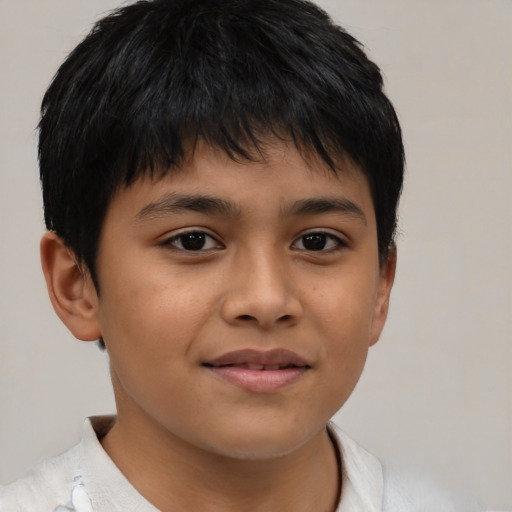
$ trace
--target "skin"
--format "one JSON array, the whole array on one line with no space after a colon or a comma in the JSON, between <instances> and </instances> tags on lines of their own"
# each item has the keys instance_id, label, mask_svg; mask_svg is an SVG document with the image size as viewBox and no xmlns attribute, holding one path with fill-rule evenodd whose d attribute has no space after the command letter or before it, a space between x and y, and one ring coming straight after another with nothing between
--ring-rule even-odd
<instances>
[{"instance_id":1,"label":"skin","mask_svg":"<svg viewBox=\"0 0 512 512\"><path fill-rule=\"evenodd\" d=\"M334 511L338 497L338 469L325 424L349 397L361 374L369 347L377 341L385 323L395 267L394 251L385 265L379 266L375 214L368 184L361 171L345 161L337 177L314 158L304 159L293 146L275 141L263 162L237 164L220 152L200 143L182 171L158 179L142 178L116 194L108 210L100 241L97 263L99 295L88 276L54 233L47 233L42 242L42 261L50 295L57 313L76 337L91 341L103 336L109 356L119 419L101 443L110 456L140 493L162 511L195 510L212 511ZM276 348L291 350L307 363L307 369L295 382L271 392L252 392L220 377L203 364L228 352L244 349L264 351ZM216 199L207 206L176 206L176 198L201 196ZM191 237L183 232L204 233L205 246L190 251ZM312 207L299 209L305 201L328 200L329 208ZM219 200L230 205L219 209Z\"/></svg>"}]
</instances>

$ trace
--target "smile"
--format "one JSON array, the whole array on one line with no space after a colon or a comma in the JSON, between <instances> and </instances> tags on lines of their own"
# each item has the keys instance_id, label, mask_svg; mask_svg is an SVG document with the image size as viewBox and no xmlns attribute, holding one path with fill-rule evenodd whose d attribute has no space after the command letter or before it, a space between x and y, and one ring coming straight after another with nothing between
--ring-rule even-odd
<instances>
[{"instance_id":1,"label":"smile","mask_svg":"<svg viewBox=\"0 0 512 512\"><path fill-rule=\"evenodd\" d=\"M246 368L250 370L254 370L258 371L262 370L267 371L273 371L286 369L293 368L297 368L298 366L292 364L282 365L277 364L273 365L266 364L244 363L236 364L220 365L220 367L231 367ZM208 366L210 365L205 365Z\"/></svg>"},{"instance_id":2,"label":"smile","mask_svg":"<svg viewBox=\"0 0 512 512\"><path fill-rule=\"evenodd\" d=\"M276 349L271 351L263 352L255 350L244 350L227 353L211 361L203 363L204 367L220 378L246 391L254 393L274 393L299 381L311 367L307 362L291 351L280 349Z\"/></svg>"}]
</instances>

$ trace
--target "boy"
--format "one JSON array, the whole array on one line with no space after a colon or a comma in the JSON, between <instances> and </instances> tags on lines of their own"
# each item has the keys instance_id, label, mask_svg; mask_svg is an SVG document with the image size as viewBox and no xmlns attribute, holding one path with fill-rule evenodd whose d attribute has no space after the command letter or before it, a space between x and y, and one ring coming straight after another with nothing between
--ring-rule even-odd
<instances>
[{"instance_id":1,"label":"boy","mask_svg":"<svg viewBox=\"0 0 512 512\"><path fill-rule=\"evenodd\" d=\"M344 404L359 378L369 346L377 341L385 322L397 257L393 238L403 171L403 151L399 126L393 108L382 91L382 77L352 37L334 25L318 7L298 0L158 0L130 5L102 20L62 65L44 99L40 127L40 166L48 231L41 243L42 262L52 304L60 318L79 340L98 340L108 350L118 416L88 419L81 444L0 492L0 511L135 511L156 510L329 511L408 510L414 497L422 507L426 503L383 471L379 461L327 425L331 416Z\"/></svg>"}]
</instances>

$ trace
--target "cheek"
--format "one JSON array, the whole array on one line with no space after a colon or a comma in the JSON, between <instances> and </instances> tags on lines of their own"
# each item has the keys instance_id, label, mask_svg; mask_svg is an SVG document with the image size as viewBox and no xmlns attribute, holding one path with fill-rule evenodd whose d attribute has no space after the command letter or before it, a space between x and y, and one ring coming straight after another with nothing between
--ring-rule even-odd
<instances>
[{"instance_id":1,"label":"cheek","mask_svg":"<svg viewBox=\"0 0 512 512\"><path fill-rule=\"evenodd\" d=\"M352 345L357 346L369 341L370 337L377 291L376 284L377 280L364 273L341 275L327 280L318 286L312 289L308 296L306 309L310 310L317 328L325 333L326 338L332 341L334 349L348 348Z\"/></svg>"},{"instance_id":2,"label":"cheek","mask_svg":"<svg viewBox=\"0 0 512 512\"><path fill-rule=\"evenodd\" d=\"M309 300L311 310L316 311L313 316L314 328L326 342L320 348L326 372L324 382L330 391L323 396L332 397L334 411L341 406L354 388L363 370L371 340L374 300L376 292L374 280L365 278L363 273L357 275L340 277L311 292Z\"/></svg>"},{"instance_id":3,"label":"cheek","mask_svg":"<svg viewBox=\"0 0 512 512\"><path fill-rule=\"evenodd\" d=\"M143 364L148 367L174 367L186 353L192 349L202 330L207 329L210 319L214 316L218 301L211 286L204 286L208 281L201 280L197 282L189 273L170 273L165 267L158 272L154 263L131 268L118 267L116 272L106 277L100 300L100 309L102 330L110 355L112 364L137 368ZM122 278L128 275L129 279Z\"/></svg>"}]
</instances>

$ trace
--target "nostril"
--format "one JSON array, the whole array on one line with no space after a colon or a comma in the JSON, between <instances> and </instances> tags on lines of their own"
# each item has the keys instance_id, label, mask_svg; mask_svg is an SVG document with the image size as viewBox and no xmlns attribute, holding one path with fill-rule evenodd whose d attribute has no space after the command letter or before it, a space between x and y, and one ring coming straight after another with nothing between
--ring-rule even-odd
<instances>
[{"instance_id":1,"label":"nostril","mask_svg":"<svg viewBox=\"0 0 512 512\"><path fill-rule=\"evenodd\" d=\"M237 319L243 321L249 321L256 320L256 317L247 314L243 314L238 316ZM293 315L287 315L280 316L277 320L278 323L285 323L293 319Z\"/></svg>"}]
</instances>

